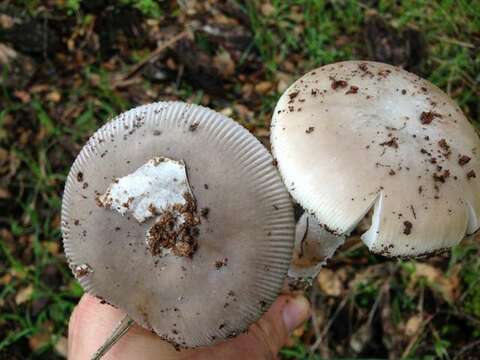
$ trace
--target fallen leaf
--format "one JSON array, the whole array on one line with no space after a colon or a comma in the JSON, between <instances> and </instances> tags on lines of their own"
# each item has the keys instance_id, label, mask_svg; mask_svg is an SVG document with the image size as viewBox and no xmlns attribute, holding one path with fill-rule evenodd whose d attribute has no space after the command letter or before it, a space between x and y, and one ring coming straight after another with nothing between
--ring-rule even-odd
<instances>
[{"instance_id":1,"label":"fallen leaf","mask_svg":"<svg viewBox=\"0 0 480 360\"><path fill-rule=\"evenodd\" d=\"M266 16L270 16L274 14L275 10L275 7L270 3L264 3L263 5L262 3L261 10L262 14Z\"/></svg>"},{"instance_id":2,"label":"fallen leaf","mask_svg":"<svg viewBox=\"0 0 480 360\"><path fill-rule=\"evenodd\" d=\"M242 91L244 98L248 98L251 94L252 93L254 88L253 84L249 83L246 83L242 85Z\"/></svg>"},{"instance_id":3,"label":"fallen leaf","mask_svg":"<svg viewBox=\"0 0 480 360\"><path fill-rule=\"evenodd\" d=\"M361 352L370 341L372 336L372 332L371 325L370 323L366 323L361 326L352 336L350 340L350 348L357 354Z\"/></svg>"},{"instance_id":4,"label":"fallen leaf","mask_svg":"<svg viewBox=\"0 0 480 360\"><path fill-rule=\"evenodd\" d=\"M46 250L53 255L58 255L60 251L60 246L57 242L53 241L45 241L47 242L43 242L43 245Z\"/></svg>"},{"instance_id":5,"label":"fallen leaf","mask_svg":"<svg viewBox=\"0 0 480 360\"><path fill-rule=\"evenodd\" d=\"M438 291L447 302L451 303L458 297L460 281L459 275L460 267L458 266L454 267L450 272L449 277L440 270L426 263L415 263L415 271L412 276L412 282L410 286L412 287L416 285L421 278L425 279L428 285L434 290Z\"/></svg>"},{"instance_id":6,"label":"fallen leaf","mask_svg":"<svg viewBox=\"0 0 480 360\"><path fill-rule=\"evenodd\" d=\"M0 188L0 199L9 199L11 196L10 192L5 188L1 187Z\"/></svg>"},{"instance_id":7,"label":"fallen leaf","mask_svg":"<svg viewBox=\"0 0 480 360\"><path fill-rule=\"evenodd\" d=\"M29 337L29 344L30 348L34 351L36 351L45 346L50 342L52 336L53 324L51 321L47 321L41 325L39 332L36 333Z\"/></svg>"},{"instance_id":8,"label":"fallen leaf","mask_svg":"<svg viewBox=\"0 0 480 360\"><path fill-rule=\"evenodd\" d=\"M286 81L282 79L280 79L277 84L277 90L279 93L283 93L288 87L289 83Z\"/></svg>"},{"instance_id":9,"label":"fallen leaf","mask_svg":"<svg viewBox=\"0 0 480 360\"><path fill-rule=\"evenodd\" d=\"M3 148L0 148L0 164L2 164L6 162L7 162L9 153L8 152L8 151Z\"/></svg>"},{"instance_id":10,"label":"fallen leaf","mask_svg":"<svg viewBox=\"0 0 480 360\"><path fill-rule=\"evenodd\" d=\"M327 268L323 268L318 275L317 280L318 284L320 288L325 294L330 296L337 297L341 295L343 291L343 286L341 281L337 274L333 271Z\"/></svg>"},{"instance_id":11,"label":"fallen leaf","mask_svg":"<svg viewBox=\"0 0 480 360\"><path fill-rule=\"evenodd\" d=\"M225 116L229 117L232 116L233 112L233 109L229 107L225 108L221 110L220 109L220 113L224 115Z\"/></svg>"},{"instance_id":12,"label":"fallen leaf","mask_svg":"<svg viewBox=\"0 0 480 360\"><path fill-rule=\"evenodd\" d=\"M55 229L59 229L61 225L61 218L59 214L55 214L53 218L52 219L51 223L51 227Z\"/></svg>"},{"instance_id":13,"label":"fallen leaf","mask_svg":"<svg viewBox=\"0 0 480 360\"><path fill-rule=\"evenodd\" d=\"M263 81L255 85L255 90L257 93L264 94L268 92L272 87L272 83L268 81Z\"/></svg>"},{"instance_id":14,"label":"fallen leaf","mask_svg":"<svg viewBox=\"0 0 480 360\"><path fill-rule=\"evenodd\" d=\"M29 345L32 350L32 351L36 351L49 343L51 336L51 335L45 332L42 331L29 337Z\"/></svg>"},{"instance_id":15,"label":"fallen leaf","mask_svg":"<svg viewBox=\"0 0 480 360\"><path fill-rule=\"evenodd\" d=\"M18 291L15 297L15 301L17 305L19 305L26 302L30 300L33 293L33 287L32 285L28 285L28 286Z\"/></svg>"},{"instance_id":16,"label":"fallen leaf","mask_svg":"<svg viewBox=\"0 0 480 360\"><path fill-rule=\"evenodd\" d=\"M6 285L10 283L12 279L12 275L9 273L7 273L1 277L0 278L0 284L5 285Z\"/></svg>"},{"instance_id":17,"label":"fallen leaf","mask_svg":"<svg viewBox=\"0 0 480 360\"><path fill-rule=\"evenodd\" d=\"M0 43L0 64L9 64L11 60L15 59L17 56L17 54L14 49L13 49L9 47L4 44Z\"/></svg>"},{"instance_id":18,"label":"fallen leaf","mask_svg":"<svg viewBox=\"0 0 480 360\"><path fill-rule=\"evenodd\" d=\"M418 314L411 316L407 321L407 322L405 326L405 335L409 337L411 337L415 335L419 330L422 324L423 320L422 316L419 314Z\"/></svg>"},{"instance_id":19,"label":"fallen leaf","mask_svg":"<svg viewBox=\"0 0 480 360\"><path fill-rule=\"evenodd\" d=\"M255 136L259 138L266 137L264 138L268 138L270 134L270 132L268 128L255 128L254 133Z\"/></svg>"},{"instance_id":20,"label":"fallen leaf","mask_svg":"<svg viewBox=\"0 0 480 360\"><path fill-rule=\"evenodd\" d=\"M68 346L68 342L66 337L62 336L63 337L60 337L54 347L55 350L61 357L62 355L65 359L67 357L67 353L68 349L67 344Z\"/></svg>"},{"instance_id":21,"label":"fallen leaf","mask_svg":"<svg viewBox=\"0 0 480 360\"><path fill-rule=\"evenodd\" d=\"M254 115L252 111L250 111L248 107L242 104L235 104L234 107L235 112L236 112L239 119L240 120L250 120L254 118Z\"/></svg>"},{"instance_id":22,"label":"fallen leaf","mask_svg":"<svg viewBox=\"0 0 480 360\"><path fill-rule=\"evenodd\" d=\"M16 90L14 93L15 97L16 97L21 100L22 103L26 103L30 102L31 98L30 94L28 92L21 90Z\"/></svg>"},{"instance_id":23,"label":"fallen leaf","mask_svg":"<svg viewBox=\"0 0 480 360\"><path fill-rule=\"evenodd\" d=\"M57 103L61 100L61 94L56 90L54 90L47 94L46 98L47 100L52 102Z\"/></svg>"},{"instance_id":24,"label":"fallen leaf","mask_svg":"<svg viewBox=\"0 0 480 360\"><path fill-rule=\"evenodd\" d=\"M225 78L232 76L235 72L235 64L230 55L228 51L223 51L218 54L214 56L213 61L215 66Z\"/></svg>"},{"instance_id":25,"label":"fallen leaf","mask_svg":"<svg viewBox=\"0 0 480 360\"><path fill-rule=\"evenodd\" d=\"M31 85L33 86L29 89L30 93L34 93L33 94L46 92L50 89L50 85L48 84L34 84L36 85Z\"/></svg>"},{"instance_id":26,"label":"fallen leaf","mask_svg":"<svg viewBox=\"0 0 480 360\"><path fill-rule=\"evenodd\" d=\"M13 27L15 23L15 19L10 16L5 14L0 14L0 27L4 29L9 29Z\"/></svg>"}]
</instances>

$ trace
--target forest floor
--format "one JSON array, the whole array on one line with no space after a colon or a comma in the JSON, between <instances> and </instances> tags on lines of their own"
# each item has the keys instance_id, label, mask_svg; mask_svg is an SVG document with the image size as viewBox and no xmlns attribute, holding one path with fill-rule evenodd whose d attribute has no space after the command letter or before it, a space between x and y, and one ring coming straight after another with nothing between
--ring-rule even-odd
<instances>
[{"instance_id":1,"label":"forest floor","mask_svg":"<svg viewBox=\"0 0 480 360\"><path fill-rule=\"evenodd\" d=\"M350 59L370 59L399 65L431 81L452 96L475 126L480 125L480 2L464 0L417 1L413 0L309 0L231 1L170 0L3 0L0 4L0 284L0 359L64 359L66 348L66 332L69 315L83 291L68 270L63 253L60 230L61 195L69 166L93 131L117 114L136 105L174 99L203 104L237 120L267 145L272 110L281 93L297 78L307 71L327 63ZM284 359L354 358L401 359L480 359L480 239L469 239L449 253L421 261L391 260L370 254L354 235L335 255L308 293L313 305L312 317L304 327L295 331L281 355Z\"/></svg>"}]
</instances>

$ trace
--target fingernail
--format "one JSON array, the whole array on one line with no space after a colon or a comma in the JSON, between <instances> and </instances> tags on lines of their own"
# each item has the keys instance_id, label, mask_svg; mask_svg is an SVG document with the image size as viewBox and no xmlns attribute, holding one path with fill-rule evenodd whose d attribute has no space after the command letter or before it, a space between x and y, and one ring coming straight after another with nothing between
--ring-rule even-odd
<instances>
[{"instance_id":1,"label":"fingernail","mask_svg":"<svg viewBox=\"0 0 480 360\"><path fill-rule=\"evenodd\" d=\"M283 309L283 319L288 332L292 331L298 327L308 318L310 305L306 299L302 296L299 296L288 299Z\"/></svg>"}]
</instances>

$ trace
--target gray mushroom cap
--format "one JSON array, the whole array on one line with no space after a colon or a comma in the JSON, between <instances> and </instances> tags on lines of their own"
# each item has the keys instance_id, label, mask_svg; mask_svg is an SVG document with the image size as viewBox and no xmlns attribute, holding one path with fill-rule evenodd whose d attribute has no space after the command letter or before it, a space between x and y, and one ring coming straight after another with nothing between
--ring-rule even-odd
<instances>
[{"instance_id":1,"label":"gray mushroom cap","mask_svg":"<svg viewBox=\"0 0 480 360\"><path fill-rule=\"evenodd\" d=\"M431 83L399 68L380 63L361 61L348 61L325 66L308 73L298 80L281 96L273 115L271 135L272 149L285 183L295 200L314 216L323 227L336 234L349 234L373 206L372 224L362 238L371 251L388 256L420 256L457 245L467 234L475 232L480 226L480 193L479 162L480 140L474 129L451 98Z\"/></svg>"},{"instance_id":2,"label":"gray mushroom cap","mask_svg":"<svg viewBox=\"0 0 480 360\"><path fill-rule=\"evenodd\" d=\"M62 230L66 255L75 275L85 290L124 310L139 324L175 344L188 347L205 345L242 332L268 308L280 291L291 259L294 235L294 216L290 198L267 150L246 130L230 119L206 108L178 102L161 102L136 108L120 115L104 126L93 135L77 157L68 176L62 204ZM122 215L98 205L95 199L105 191L114 180L132 173L150 160L160 156L183 162L187 170L189 185L195 197L197 211L202 214L197 241L198 247L192 257L166 256L154 256L148 251L145 241L145 233L152 225L152 219L140 223L131 215Z\"/></svg>"}]
</instances>

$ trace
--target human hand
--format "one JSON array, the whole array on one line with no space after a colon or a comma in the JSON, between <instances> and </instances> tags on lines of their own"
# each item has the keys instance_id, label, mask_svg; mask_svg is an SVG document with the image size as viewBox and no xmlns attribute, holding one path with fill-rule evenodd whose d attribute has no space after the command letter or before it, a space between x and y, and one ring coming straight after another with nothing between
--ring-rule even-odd
<instances>
[{"instance_id":1,"label":"human hand","mask_svg":"<svg viewBox=\"0 0 480 360\"><path fill-rule=\"evenodd\" d=\"M266 314L249 328L248 332L235 338L210 347L177 351L169 344L150 332L136 325L131 328L108 352L102 359L128 360L139 359L185 360L222 359L236 360L241 359L274 359L281 348L286 342L289 333L300 325L307 319L309 312L309 305L306 299L301 296L282 295L275 302ZM125 315L122 311L106 304L100 304L100 301L91 295L85 294L80 301L71 316L69 325L68 348L68 359L73 360L89 360Z\"/></svg>"}]
</instances>

